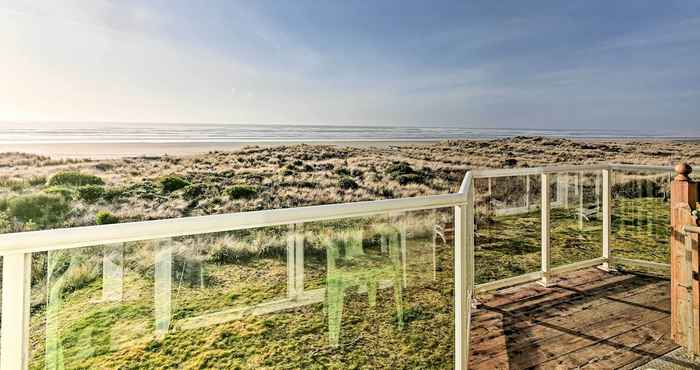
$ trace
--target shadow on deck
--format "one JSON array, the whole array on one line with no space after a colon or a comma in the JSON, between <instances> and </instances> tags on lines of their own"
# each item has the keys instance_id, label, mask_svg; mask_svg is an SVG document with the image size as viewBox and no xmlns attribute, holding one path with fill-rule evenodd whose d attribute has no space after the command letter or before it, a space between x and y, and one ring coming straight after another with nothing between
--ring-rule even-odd
<instances>
[{"instance_id":1,"label":"shadow on deck","mask_svg":"<svg viewBox=\"0 0 700 370\"><path fill-rule=\"evenodd\" d=\"M556 369L582 368L589 369L632 369L677 348L670 338L670 281L663 278L626 273L608 273L592 268L565 275L548 289L534 283L479 296L480 305L473 314L472 323L470 369L525 369L529 368ZM693 368L691 364L678 360L679 368Z\"/></svg>"}]
</instances>

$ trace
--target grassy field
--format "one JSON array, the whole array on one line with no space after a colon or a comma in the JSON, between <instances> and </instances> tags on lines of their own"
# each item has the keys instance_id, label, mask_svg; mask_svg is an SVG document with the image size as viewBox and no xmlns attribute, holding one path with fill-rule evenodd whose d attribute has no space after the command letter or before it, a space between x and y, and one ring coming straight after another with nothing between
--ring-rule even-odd
<instances>
[{"instance_id":1,"label":"grassy field","mask_svg":"<svg viewBox=\"0 0 700 370\"><path fill-rule=\"evenodd\" d=\"M206 239L131 243L124 247L123 298L117 302L104 301L101 274L92 275L86 270L98 263L102 252L96 248L56 252L48 255L48 285L37 284L34 288L31 334L32 348L32 369L58 368L277 368L450 368L452 363L453 321L452 259L451 246L441 242L433 252L431 228L426 228L425 220L436 220L434 213L411 218L407 225L404 260L400 234L395 224L362 221L349 224L309 225L304 233L308 303L302 296L298 307L288 301L272 312L256 315L255 308L287 298L287 271L286 254L279 242L286 240L283 230L271 228L257 232L277 239L264 255L248 256L239 253L246 235L225 233ZM169 300L161 300L154 292L158 249L169 244L172 252ZM209 245L224 243L239 243L229 255L238 254L237 258L223 259L210 253ZM158 331L158 311L169 305L170 313L165 331ZM90 275L80 287L73 282L80 273Z\"/></svg>"},{"instance_id":2,"label":"grassy field","mask_svg":"<svg viewBox=\"0 0 700 370\"><path fill-rule=\"evenodd\" d=\"M32 272L31 369L154 368L229 368L282 369L305 368L451 368L453 348L453 272L450 234L444 240L433 232L452 228L452 211L418 212L403 219L386 217L306 225L290 235L304 242L303 283L305 293L290 300L287 248L290 231L286 228L269 228L165 240L129 243L117 249L119 271L123 271L120 295L106 294L104 256L115 252L114 246L34 254ZM661 164L677 159L674 144L579 143L556 139L516 138L506 140L449 142L431 145L376 149L302 145L272 149L253 147L230 153L215 152L192 157L130 158L106 161L56 161L44 157L16 154L0 157L0 233L275 208L444 193L456 190L466 169L607 161ZM531 210L513 215L498 214L479 197L476 225L476 281L481 283L539 270L541 227L538 190L531 184ZM661 186L639 174L628 174L615 179L612 246L614 255L667 263L668 209ZM554 205L551 214L552 265L557 266L601 256L602 223L600 210L591 213L593 178L588 176L583 189L587 212L582 220L575 196L568 205ZM521 205L524 180L507 183L495 182L492 196L503 206ZM700 152L686 145L690 158L700 158ZM406 226L406 242L402 242L400 228ZM479 184L476 191L483 196L486 185Z\"/></svg>"},{"instance_id":3,"label":"grassy field","mask_svg":"<svg viewBox=\"0 0 700 370\"><path fill-rule=\"evenodd\" d=\"M450 368L452 364L453 318L452 246L438 238L433 250L433 225L448 227L452 219L451 209L436 213L420 212L401 219L377 218L305 225L303 231L272 228L172 240L131 243L123 246L123 293L120 301L105 300L100 259L113 247L97 247L35 256L37 266L47 266L46 277L37 281L33 290L31 335L32 347L32 369L65 368L264 368L277 369L308 368ZM536 209L524 214L494 217L488 224L481 224L477 233L477 282L486 282L540 269L539 213ZM615 199L618 211L613 214L614 251L628 257L659 261L666 248L664 201L657 198ZM581 226L576 208L552 210L552 256L555 266L601 256L601 231L599 214ZM288 236L304 238L304 289L307 296L288 302L287 242ZM155 293L159 248L166 246L170 250L169 299L164 300ZM159 312L168 306L166 329L159 330ZM406 224L405 260L403 254L400 229ZM265 311L264 306L279 303L279 307Z\"/></svg>"}]
</instances>

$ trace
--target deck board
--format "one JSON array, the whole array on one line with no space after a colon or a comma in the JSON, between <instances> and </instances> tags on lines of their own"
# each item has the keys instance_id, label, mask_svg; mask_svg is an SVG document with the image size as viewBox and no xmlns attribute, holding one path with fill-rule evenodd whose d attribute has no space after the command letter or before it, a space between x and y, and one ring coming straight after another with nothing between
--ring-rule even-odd
<instances>
[{"instance_id":1,"label":"deck board","mask_svg":"<svg viewBox=\"0 0 700 370\"><path fill-rule=\"evenodd\" d=\"M571 273L549 288L531 284L479 296L480 306L473 316L470 369L525 369L529 368L552 369L582 368L605 369L632 367L668 352L678 347L670 339L670 282L665 279L641 275L604 272L594 268Z\"/></svg>"}]
</instances>

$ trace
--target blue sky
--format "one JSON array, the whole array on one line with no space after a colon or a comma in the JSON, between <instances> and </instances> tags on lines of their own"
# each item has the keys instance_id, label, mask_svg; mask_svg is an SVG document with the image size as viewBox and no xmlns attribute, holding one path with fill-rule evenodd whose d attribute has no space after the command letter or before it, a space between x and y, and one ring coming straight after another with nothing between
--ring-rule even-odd
<instances>
[{"instance_id":1,"label":"blue sky","mask_svg":"<svg viewBox=\"0 0 700 370\"><path fill-rule=\"evenodd\" d=\"M0 121L80 121L340 124L536 128L676 129L683 132L700 126L700 1L581 1L261 1L149 1L67 0L59 2L0 0L0 42L4 49L0 65Z\"/></svg>"}]
</instances>

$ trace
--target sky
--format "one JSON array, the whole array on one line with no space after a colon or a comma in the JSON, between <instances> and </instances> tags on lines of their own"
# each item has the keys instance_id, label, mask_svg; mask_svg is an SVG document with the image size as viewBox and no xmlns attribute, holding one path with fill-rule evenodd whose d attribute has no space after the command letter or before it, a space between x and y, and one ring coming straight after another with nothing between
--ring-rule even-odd
<instances>
[{"instance_id":1,"label":"sky","mask_svg":"<svg viewBox=\"0 0 700 370\"><path fill-rule=\"evenodd\" d=\"M90 0L38 1L0 0L0 122L143 122L424 126L557 129L696 130L700 123L700 1L592 0L523 1L301 0L288 1Z\"/></svg>"}]
</instances>

